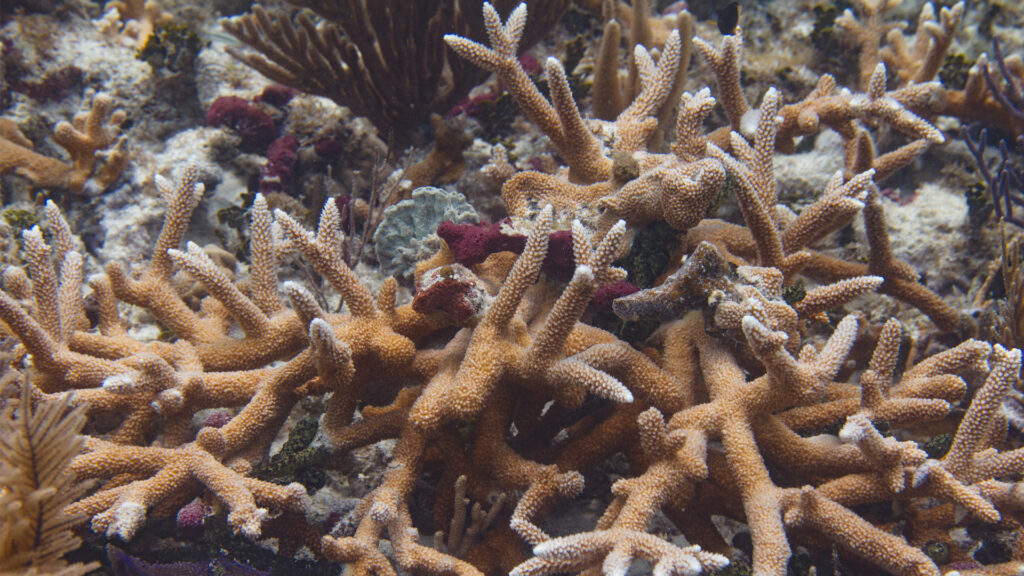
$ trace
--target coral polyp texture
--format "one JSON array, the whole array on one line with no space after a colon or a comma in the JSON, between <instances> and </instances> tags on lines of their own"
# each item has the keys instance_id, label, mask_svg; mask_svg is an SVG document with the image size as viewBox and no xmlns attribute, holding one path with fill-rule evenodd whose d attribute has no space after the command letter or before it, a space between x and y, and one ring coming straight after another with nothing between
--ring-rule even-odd
<instances>
[{"instance_id":1,"label":"coral polyp texture","mask_svg":"<svg viewBox=\"0 0 1024 576\"><path fill-rule=\"evenodd\" d=\"M128 66L98 68L82 98L44 117L66 118L69 110L90 106L71 122L55 120L53 142L68 152L37 151L27 133L43 142L41 103L27 95L26 66L40 58L27 38L56 16L20 12L0 30L0 172L6 206L0 224L0 572L85 574L99 563L114 574L212 570L355 576L896 574L909 576L1024 573L1020 232L961 187L1011 199L1020 167L1005 140L998 160L986 154L986 138L1019 137L1024 40L1005 31L1015 14L965 3L915 9L910 27L896 1L856 0L841 16L835 6L814 7L815 46L846 46L849 55L775 39L779 18L794 17L791 1L745 8L734 35L676 2L288 2L301 7L293 17L254 5L252 15L214 20L210 7L191 10L180 30L173 3L111 3L92 23L62 12L77 36L132 59L131 46L148 44L115 22L133 14L167 42L190 37L188 62L162 68L159 58L138 69L147 82L124 83ZM985 20L998 53L963 62L973 48L963 24ZM147 114L191 126L164 139ZM458 171L429 169L443 147ZM219 25L263 56L226 44ZM431 111L434 151L419 146ZM971 155L955 137L968 122ZM227 55L290 87L272 85Z\"/></svg>"}]
</instances>

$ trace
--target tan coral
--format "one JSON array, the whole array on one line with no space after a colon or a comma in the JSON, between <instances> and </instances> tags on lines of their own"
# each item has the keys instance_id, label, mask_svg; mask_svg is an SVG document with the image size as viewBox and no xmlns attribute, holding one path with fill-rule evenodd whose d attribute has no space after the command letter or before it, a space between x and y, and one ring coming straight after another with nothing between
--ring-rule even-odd
<instances>
[{"instance_id":1,"label":"tan coral","mask_svg":"<svg viewBox=\"0 0 1024 576\"><path fill-rule=\"evenodd\" d=\"M75 192L82 192L88 185L94 188L93 192L102 191L111 185L119 178L128 161L124 137L118 137L120 126L125 121L125 112L115 108L114 99L104 94L98 94L93 97L90 111L75 116L72 122L59 122L54 130L53 140L68 152L70 163L45 156L33 151L33 145L10 119L0 119L0 174L12 171L28 178L36 188L65 188Z\"/></svg>"},{"instance_id":2,"label":"tan coral","mask_svg":"<svg viewBox=\"0 0 1024 576\"><path fill-rule=\"evenodd\" d=\"M491 42L491 48L457 35L447 34L444 39L455 51L478 66L498 75L523 109L524 113L550 138L554 146L566 160L570 167L570 179L584 185L608 178L611 162L602 156L600 142L585 126L569 89L564 69L556 59L549 58L546 64L551 90L551 102L542 95L522 68L518 59L517 48L525 28L527 15L525 4L520 4L510 15L506 23L502 24L499 16L490 3L484 3L484 19Z\"/></svg>"},{"instance_id":3,"label":"tan coral","mask_svg":"<svg viewBox=\"0 0 1024 576\"><path fill-rule=\"evenodd\" d=\"M115 264L88 282L95 308L83 301L82 258L58 209L47 206L48 242L38 229L23 235L28 272L6 269L0 314L27 353L17 356L48 395L75 387L76 401L98 425L101 413L120 413L108 437L88 439L90 450L71 464L77 474L107 482L71 507L92 515L94 529L124 538L143 535L144 522L202 494L226 508L228 524L246 536L281 537L283 555L295 539L270 528L273 512L295 522L308 502L304 489L255 479L275 437L300 413L320 414L330 468L344 466L353 450L393 439L379 478L353 512L354 530L310 545L354 575L625 573L637 559L668 575L719 569L734 551L712 527L715 516L746 524L752 537L753 572L782 576L796 547L823 542L893 574L935 574L939 570L916 545L859 513L861 503L889 503L907 511L934 502L968 511L967 518L936 514L946 531L973 523L1014 522L1021 513L1022 450L1006 442L1002 407L1017 382L1021 354L969 339L922 360L914 350L902 366L903 330L895 320L873 327L854 312L833 325L825 312L874 290L894 295L930 315L942 329L959 327L960 313L917 282L913 269L894 258L874 181L942 138L934 126L884 87L884 69L875 66L866 93L848 94L826 76L807 100L786 106L772 89L753 110L739 91L739 38L731 37L723 51L703 50L719 63L719 100L729 112L730 126L706 136L702 126L716 104L707 88L682 96L674 143L665 152L653 144L678 71L682 41L670 37L657 63L636 50L640 92L620 121L584 123L557 65L548 64L556 96L534 101L533 111L573 173L512 175L499 147L494 171L506 181L506 199L531 231L522 254L498 253L460 277L473 284L478 307L452 327L444 315L398 305L398 284L387 279L374 295L342 258L345 240L336 203L326 203L316 230L254 198L248 271L231 271L184 237L203 187L193 169L178 184L156 180L169 205L149 263L134 270ZM612 311L666 321L640 350L585 322L596 290L626 277L613 265L630 226L661 220L688 231L681 268L660 286L615 300ZM825 127L841 133L848 163L798 215L780 203L774 154ZM467 502L505 494L488 514L494 523L471 544L432 548L421 544L418 495L425 480L433 493L433 526L459 527ZM619 472L594 529L555 537L548 533L560 501L581 495L587 473L611 465ZM491 49L460 38L449 41L514 80L522 71L510 61L526 17L521 9L504 24L488 9ZM562 284L544 275L554 211L600 210L594 222L572 224L572 279ZM935 421L957 423L953 450L932 460L914 443L882 435L880 419L902 432ZM846 262L823 254L824 238L861 213L868 235L868 263ZM308 262L345 306L328 310L316 284L277 283L280 256L289 250ZM134 340L117 313L127 302L142 307L175 337L173 342ZM743 223L715 221L704 216L726 181L736 196ZM878 121L909 136L912 144L877 156L868 131ZM418 270L420 280L454 275L453 250L444 247ZM653 532L663 514L691 544L678 545ZM787 288L800 275L821 282L792 303ZM966 412L967 376L988 375ZM227 418L196 430L193 421L208 408ZM529 101L532 88L522 84L516 97ZM916 529L927 515L905 515Z\"/></svg>"}]
</instances>

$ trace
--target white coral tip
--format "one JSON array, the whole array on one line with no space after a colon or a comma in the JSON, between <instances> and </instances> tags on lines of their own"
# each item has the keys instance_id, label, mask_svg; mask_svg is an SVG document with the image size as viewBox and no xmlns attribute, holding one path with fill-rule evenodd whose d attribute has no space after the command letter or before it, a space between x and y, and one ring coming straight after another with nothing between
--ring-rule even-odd
<instances>
[{"instance_id":1,"label":"white coral tip","mask_svg":"<svg viewBox=\"0 0 1024 576\"><path fill-rule=\"evenodd\" d=\"M625 386L620 385L609 390L604 394L607 399L621 403L631 403L635 400L632 394Z\"/></svg>"},{"instance_id":2,"label":"white coral tip","mask_svg":"<svg viewBox=\"0 0 1024 576\"><path fill-rule=\"evenodd\" d=\"M138 380L138 374L134 372L126 372L112 375L104 379L101 385L103 389L113 394L129 393L135 390Z\"/></svg>"},{"instance_id":3,"label":"white coral tip","mask_svg":"<svg viewBox=\"0 0 1024 576\"><path fill-rule=\"evenodd\" d=\"M173 190L173 185L170 180L163 176L159 174L154 174L154 183L158 190L162 193L167 193Z\"/></svg>"},{"instance_id":4,"label":"white coral tip","mask_svg":"<svg viewBox=\"0 0 1024 576\"><path fill-rule=\"evenodd\" d=\"M580 265L576 267L573 278L573 282L594 282L594 271L589 265Z\"/></svg>"},{"instance_id":5,"label":"white coral tip","mask_svg":"<svg viewBox=\"0 0 1024 576\"><path fill-rule=\"evenodd\" d=\"M681 558L664 559L656 564L653 570L653 576L696 576L701 573L702 568L700 562L693 556L687 555Z\"/></svg>"},{"instance_id":6,"label":"white coral tip","mask_svg":"<svg viewBox=\"0 0 1024 576\"><path fill-rule=\"evenodd\" d=\"M606 557L602 565L602 571L605 576L625 576L629 569L632 559L630 555L624 547L616 546Z\"/></svg>"},{"instance_id":7,"label":"white coral tip","mask_svg":"<svg viewBox=\"0 0 1024 576\"><path fill-rule=\"evenodd\" d=\"M884 283L885 279L884 277L871 275L873 276L865 276L864 278L865 282L873 285L872 289L876 289Z\"/></svg>"},{"instance_id":8,"label":"white coral tip","mask_svg":"<svg viewBox=\"0 0 1024 576\"><path fill-rule=\"evenodd\" d=\"M863 420L854 415L847 418L846 422L839 432L838 437L844 442L853 444L861 441L864 437L867 431Z\"/></svg>"},{"instance_id":9,"label":"white coral tip","mask_svg":"<svg viewBox=\"0 0 1024 576\"><path fill-rule=\"evenodd\" d=\"M745 112L741 118L739 131L744 137L751 138L756 133L761 117L761 110L752 108Z\"/></svg>"},{"instance_id":10,"label":"white coral tip","mask_svg":"<svg viewBox=\"0 0 1024 576\"><path fill-rule=\"evenodd\" d=\"M557 557L561 556L560 552L563 552L563 543L561 538L547 540L533 547L533 552L535 556L541 557L549 559L553 557Z\"/></svg>"},{"instance_id":11,"label":"white coral tip","mask_svg":"<svg viewBox=\"0 0 1024 576\"><path fill-rule=\"evenodd\" d=\"M391 520L395 515L388 505L379 501L373 504L369 512L370 517L377 522L385 523Z\"/></svg>"},{"instance_id":12,"label":"white coral tip","mask_svg":"<svg viewBox=\"0 0 1024 576\"><path fill-rule=\"evenodd\" d=\"M310 337L319 340L328 340L334 335L329 322L321 318L314 318L310 323L309 329L310 333Z\"/></svg>"},{"instance_id":13,"label":"white coral tip","mask_svg":"<svg viewBox=\"0 0 1024 576\"><path fill-rule=\"evenodd\" d=\"M123 540L128 541L133 537L138 528L144 521L146 517L146 508L141 504L134 502L124 502L117 507L113 515L113 520L107 528L107 535L111 536L115 534Z\"/></svg>"},{"instance_id":14,"label":"white coral tip","mask_svg":"<svg viewBox=\"0 0 1024 576\"><path fill-rule=\"evenodd\" d=\"M38 225L35 225L30 228L22 232L23 239L35 241L42 242L42 234L40 229Z\"/></svg>"}]
</instances>

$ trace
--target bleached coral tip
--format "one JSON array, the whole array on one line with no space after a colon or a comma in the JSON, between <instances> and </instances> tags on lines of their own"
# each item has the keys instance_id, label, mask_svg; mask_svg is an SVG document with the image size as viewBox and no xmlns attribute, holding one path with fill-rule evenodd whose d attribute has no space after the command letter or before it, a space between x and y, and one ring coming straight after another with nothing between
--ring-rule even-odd
<instances>
[{"instance_id":1,"label":"bleached coral tip","mask_svg":"<svg viewBox=\"0 0 1024 576\"><path fill-rule=\"evenodd\" d=\"M296 509L305 509L312 505L312 501L304 485L298 482L292 482L286 486L289 493L289 505Z\"/></svg>"},{"instance_id":2,"label":"bleached coral tip","mask_svg":"<svg viewBox=\"0 0 1024 576\"><path fill-rule=\"evenodd\" d=\"M115 534L123 540L128 542L133 537L139 526L144 522L146 515L146 508L141 504L133 502L125 502L118 506L114 513L114 520L107 528L107 535L111 536Z\"/></svg>"},{"instance_id":3,"label":"bleached coral tip","mask_svg":"<svg viewBox=\"0 0 1024 576\"><path fill-rule=\"evenodd\" d=\"M653 576L696 576L700 573L702 569L699 561L692 556L687 556L683 558L670 559L665 559L657 563L652 572Z\"/></svg>"},{"instance_id":4,"label":"bleached coral tip","mask_svg":"<svg viewBox=\"0 0 1024 576\"><path fill-rule=\"evenodd\" d=\"M325 320L321 318L314 318L310 323L309 327L310 337L320 339L329 338L332 334L330 324Z\"/></svg>"},{"instance_id":5,"label":"bleached coral tip","mask_svg":"<svg viewBox=\"0 0 1024 576\"><path fill-rule=\"evenodd\" d=\"M369 514L372 519L378 522L388 522L394 515L393 513L387 505L381 502L375 502L371 507Z\"/></svg>"},{"instance_id":6,"label":"bleached coral tip","mask_svg":"<svg viewBox=\"0 0 1024 576\"><path fill-rule=\"evenodd\" d=\"M1000 344L994 345L995 359L998 362L1007 362L1011 364L1019 365L1021 363L1022 353L1020 349L1014 348L1006 349Z\"/></svg>"},{"instance_id":7,"label":"bleached coral tip","mask_svg":"<svg viewBox=\"0 0 1024 576\"><path fill-rule=\"evenodd\" d=\"M741 325L744 332L761 331L767 330L767 328L758 320L753 316L748 314L743 317L741 321Z\"/></svg>"},{"instance_id":8,"label":"bleached coral tip","mask_svg":"<svg viewBox=\"0 0 1024 576\"><path fill-rule=\"evenodd\" d=\"M747 137L751 137L756 133L757 127L760 122L761 116L761 110L756 108L751 108L744 113L740 120L740 133L736 135L743 139Z\"/></svg>"},{"instance_id":9,"label":"bleached coral tip","mask_svg":"<svg viewBox=\"0 0 1024 576\"><path fill-rule=\"evenodd\" d=\"M847 420L843 427L839 431L838 436L843 442L853 444L861 441L864 437L866 431L863 422L851 416Z\"/></svg>"},{"instance_id":10,"label":"bleached coral tip","mask_svg":"<svg viewBox=\"0 0 1024 576\"><path fill-rule=\"evenodd\" d=\"M580 265L576 267L573 278L574 281L594 281L594 273L591 267L586 265Z\"/></svg>"},{"instance_id":11,"label":"bleached coral tip","mask_svg":"<svg viewBox=\"0 0 1024 576\"><path fill-rule=\"evenodd\" d=\"M135 373L126 372L109 376L103 380L101 387L105 390L114 394L126 392L133 389L137 381L137 377Z\"/></svg>"}]
</instances>

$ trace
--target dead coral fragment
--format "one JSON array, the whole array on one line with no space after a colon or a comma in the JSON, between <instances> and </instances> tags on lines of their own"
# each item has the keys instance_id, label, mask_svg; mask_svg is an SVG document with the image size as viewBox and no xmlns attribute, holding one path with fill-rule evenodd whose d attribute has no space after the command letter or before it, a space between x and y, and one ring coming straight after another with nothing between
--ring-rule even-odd
<instances>
[{"instance_id":1,"label":"dead coral fragment","mask_svg":"<svg viewBox=\"0 0 1024 576\"><path fill-rule=\"evenodd\" d=\"M621 318L628 321L636 321L646 318L654 318L664 321L676 319L682 317L686 311L704 307L713 293L725 293L736 280L736 275L715 247L709 243L703 242L686 257L680 269L667 278L661 285L616 299L612 305L614 312Z\"/></svg>"}]
</instances>

